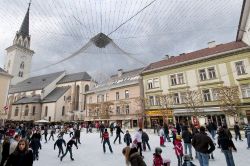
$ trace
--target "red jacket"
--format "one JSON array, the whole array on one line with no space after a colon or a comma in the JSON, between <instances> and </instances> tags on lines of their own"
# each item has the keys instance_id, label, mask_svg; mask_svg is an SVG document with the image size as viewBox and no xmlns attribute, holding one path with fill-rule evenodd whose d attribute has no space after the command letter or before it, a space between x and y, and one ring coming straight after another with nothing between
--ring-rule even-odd
<instances>
[{"instance_id":1,"label":"red jacket","mask_svg":"<svg viewBox=\"0 0 250 166\"><path fill-rule=\"evenodd\" d=\"M108 132L104 132L102 135L104 140L110 139L109 138L109 133Z\"/></svg>"},{"instance_id":2,"label":"red jacket","mask_svg":"<svg viewBox=\"0 0 250 166\"><path fill-rule=\"evenodd\" d=\"M183 148L181 140L175 140L175 147L174 145L176 155L179 156L183 156Z\"/></svg>"},{"instance_id":3,"label":"red jacket","mask_svg":"<svg viewBox=\"0 0 250 166\"><path fill-rule=\"evenodd\" d=\"M153 155L153 166L163 166L163 160L161 156L162 155L154 154Z\"/></svg>"}]
</instances>

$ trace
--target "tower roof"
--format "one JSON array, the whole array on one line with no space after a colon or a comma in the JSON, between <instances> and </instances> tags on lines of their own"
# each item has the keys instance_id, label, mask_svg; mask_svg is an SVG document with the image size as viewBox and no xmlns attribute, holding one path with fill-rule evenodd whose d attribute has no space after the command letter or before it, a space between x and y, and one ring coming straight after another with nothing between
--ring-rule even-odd
<instances>
[{"instance_id":1,"label":"tower roof","mask_svg":"<svg viewBox=\"0 0 250 166\"><path fill-rule=\"evenodd\" d=\"M18 33L24 36L29 36L29 16L30 4L31 4L30 2L25 16L25 17L19 30Z\"/></svg>"}]
</instances>

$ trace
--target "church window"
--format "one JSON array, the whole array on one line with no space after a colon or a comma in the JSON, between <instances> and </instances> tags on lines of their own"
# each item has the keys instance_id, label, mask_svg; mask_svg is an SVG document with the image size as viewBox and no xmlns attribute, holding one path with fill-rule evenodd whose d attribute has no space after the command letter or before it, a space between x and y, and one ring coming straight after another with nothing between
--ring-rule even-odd
<instances>
[{"instance_id":1,"label":"church window","mask_svg":"<svg viewBox=\"0 0 250 166\"><path fill-rule=\"evenodd\" d=\"M21 62L20 67L22 69L24 69L24 62Z\"/></svg>"},{"instance_id":2,"label":"church window","mask_svg":"<svg viewBox=\"0 0 250 166\"><path fill-rule=\"evenodd\" d=\"M25 107L25 111L24 116L28 116L29 110L29 106L27 104Z\"/></svg>"}]
</instances>

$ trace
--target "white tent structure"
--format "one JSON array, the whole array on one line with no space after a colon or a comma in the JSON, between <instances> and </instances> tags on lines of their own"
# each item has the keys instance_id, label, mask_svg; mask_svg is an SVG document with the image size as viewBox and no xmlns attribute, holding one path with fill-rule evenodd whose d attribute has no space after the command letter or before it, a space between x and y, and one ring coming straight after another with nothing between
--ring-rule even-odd
<instances>
[{"instance_id":1,"label":"white tent structure","mask_svg":"<svg viewBox=\"0 0 250 166\"><path fill-rule=\"evenodd\" d=\"M40 120L38 120L33 123L49 123L49 121L42 119Z\"/></svg>"}]
</instances>

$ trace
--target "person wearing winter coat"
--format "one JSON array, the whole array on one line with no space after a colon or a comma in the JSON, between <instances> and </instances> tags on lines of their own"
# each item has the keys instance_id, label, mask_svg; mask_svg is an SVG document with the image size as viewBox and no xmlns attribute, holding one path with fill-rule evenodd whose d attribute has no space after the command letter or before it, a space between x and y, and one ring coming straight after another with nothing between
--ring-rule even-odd
<instances>
[{"instance_id":1,"label":"person wearing winter coat","mask_svg":"<svg viewBox=\"0 0 250 166\"><path fill-rule=\"evenodd\" d=\"M8 136L7 135L4 139L2 146L2 159L0 165L0 166L4 166L5 161L7 160L9 156L10 144L10 140Z\"/></svg>"},{"instance_id":2,"label":"person wearing winter coat","mask_svg":"<svg viewBox=\"0 0 250 166\"><path fill-rule=\"evenodd\" d=\"M77 128L75 131L74 138L75 136L76 142L77 143L81 144L80 139L80 129Z\"/></svg>"},{"instance_id":3,"label":"person wearing winter coat","mask_svg":"<svg viewBox=\"0 0 250 166\"><path fill-rule=\"evenodd\" d=\"M144 131L142 133L142 138L143 150L146 151L146 144L148 148L150 150L151 150L150 146L148 142L149 141L149 137L147 133Z\"/></svg>"},{"instance_id":4,"label":"person wearing winter coat","mask_svg":"<svg viewBox=\"0 0 250 166\"><path fill-rule=\"evenodd\" d=\"M67 144L66 151L61 157L60 159L62 162L62 159L66 156L68 152L70 153L70 157L72 161L74 160L72 150L72 146L75 145L75 146L78 150L78 147L74 137L72 137L68 142Z\"/></svg>"},{"instance_id":5,"label":"person wearing winter coat","mask_svg":"<svg viewBox=\"0 0 250 166\"><path fill-rule=\"evenodd\" d=\"M66 143L64 139L62 138L64 137L59 137L57 141L55 142L54 147L54 151L56 149L56 145L57 146L59 150L58 157L60 157L61 152L63 156L64 153L63 146L62 147L63 143L65 147L66 145Z\"/></svg>"},{"instance_id":6,"label":"person wearing winter coat","mask_svg":"<svg viewBox=\"0 0 250 166\"><path fill-rule=\"evenodd\" d=\"M122 152L125 157L126 165L129 166L129 163L132 166L146 166L146 164L143 160L142 156L139 153L136 148L131 148L127 146L128 147L123 148Z\"/></svg>"},{"instance_id":7,"label":"person wearing winter coat","mask_svg":"<svg viewBox=\"0 0 250 166\"><path fill-rule=\"evenodd\" d=\"M153 155L153 166L163 166L163 160L161 156L162 150L160 147L156 147L155 149L155 153Z\"/></svg>"},{"instance_id":8,"label":"person wearing winter coat","mask_svg":"<svg viewBox=\"0 0 250 166\"><path fill-rule=\"evenodd\" d=\"M105 144L107 143L109 147L110 152L113 153L112 147L111 147L109 139L109 134L107 130L108 129L105 129L102 135L102 139L101 143L103 144L103 152L106 153L106 149Z\"/></svg>"},{"instance_id":9,"label":"person wearing winter coat","mask_svg":"<svg viewBox=\"0 0 250 166\"><path fill-rule=\"evenodd\" d=\"M35 138L31 140L30 145L30 146L33 151L33 160L38 160L39 158L39 154L38 156L39 152L39 149L43 148L42 147L40 141L41 140L39 140Z\"/></svg>"},{"instance_id":10,"label":"person wearing winter coat","mask_svg":"<svg viewBox=\"0 0 250 166\"><path fill-rule=\"evenodd\" d=\"M123 133L124 134L122 130L121 129L120 125L118 124L117 123L116 130L116 137L114 141L114 145L116 141L119 137L119 144L121 144L121 137L120 133Z\"/></svg>"},{"instance_id":11,"label":"person wearing winter coat","mask_svg":"<svg viewBox=\"0 0 250 166\"><path fill-rule=\"evenodd\" d=\"M183 152L183 148L182 144L181 137L180 135L177 135L174 143L175 154L176 154L178 161L178 166L182 166L182 162Z\"/></svg>"},{"instance_id":12,"label":"person wearing winter coat","mask_svg":"<svg viewBox=\"0 0 250 166\"><path fill-rule=\"evenodd\" d=\"M52 137L53 142L54 140L55 128L53 126L50 132L49 141Z\"/></svg>"},{"instance_id":13,"label":"person wearing winter coat","mask_svg":"<svg viewBox=\"0 0 250 166\"><path fill-rule=\"evenodd\" d=\"M165 122L164 124L164 128L163 126L164 130L164 141L165 143L167 138L168 142L171 142L169 135L169 128L167 124Z\"/></svg>"},{"instance_id":14,"label":"person wearing winter coat","mask_svg":"<svg viewBox=\"0 0 250 166\"><path fill-rule=\"evenodd\" d=\"M32 150L29 150L29 146L27 141L25 139L21 139L18 143L17 147L14 152L10 155L5 166L32 166L33 164L33 155Z\"/></svg>"},{"instance_id":15,"label":"person wearing winter coat","mask_svg":"<svg viewBox=\"0 0 250 166\"><path fill-rule=\"evenodd\" d=\"M14 136L14 140L11 142L10 147L9 154L13 153L15 150L17 146L19 141L21 138L21 136L17 134L17 135Z\"/></svg>"},{"instance_id":16,"label":"person wearing winter coat","mask_svg":"<svg viewBox=\"0 0 250 166\"><path fill-rule=\"evenodd\" d=\"M238 137L240 138L238 139L242 141L240 132L240 128L238 124L238 122L235 122L234 128L235 134L235 138L236 142Z\"/></svg>"},{"instance_id":17,"label":"person wearing winter coat","mask_svg":"<svg viewBox=\"0 0 250 166\"><path fill-rule=\"evenodd\" d=\"M130 147L130 143L132 143L132 139L130 134L128 130L127 130L125 135L124 136L124 141L128 147L129 145Z\"/></svg>"},{"instance_id":18,"label":"person wearing winter coat","mask_svg":"<svg viewBox=\"0 0 250 166\"><path fill-rule=\"evenodd\" d=\"M250 149L250 120L245 130L245 134L247 139L247 146L248 144L247 149Z\"/></svg>"},{"instance_id":19,"label":"person wearing winter coat","mask_svg":"<svg viewBox=\"0 0 250 166\"><path fill-rule=\"evenodd\" d=\"M187 154L187 148L189 151L189 153L191 160L193 159L192 154L192 147L191 143L192 139L192 133L189 131L187 126L183 126L182 136L184 144L185 154Z\"/></svg>"},{"instance_id":20,"label":"person wearing winter coat","mask_svg":"<svg viewBox=\"0 0 250 166\"><path fill-rule=\"evenodd\" d=\"M48 131L47 127L44 128L44 133L41 135L44 135L45 141L45 143L47 143L47 139Z\"/></svg>"},{"instance_id":21,"label":"person wearing winter coat","mask_svg":"<svg viewBox=\"0 0 250 166\"><path fill-rule=\"evenodd\" d=\"M161 147L165 147L164 142L164 130L162 126L159 132L160 140L160 145Z\"/></svg>"},{"instance_id":22,"label":"person wearing winter coat","mask_svg":"<svg viewBox=\"0 0 250 166\"><path fill-rule=\"evenodd\" d=\"M134 140L136 140L137 144L137 149L142 157L142 129L141 128L135 133L135 137Z\"/></svg>"},{"instance_id":23,"label":"person wearing winter coat","mask_svg":"<svg viewBox=\"0 0 250 166\"><path fill-rule=\"evenodd\" d=\"M227 135L224 130L225 129L220 129L218 138L218 142L221 148L223 153L224 153L226 160L227 166L235 166L234 160L233 157L232 150L238 151L237 150L234 145L232 141Z\"/></svg>"},{"instance_id":24,"label":"person wearing winter coat","mask_svg":"<svg viewBox=\"0 0 250 166\"><path fill-rule=\"evenodd\" d=\"M183 156L183 158L184 162L182 166L197 166L195 165L191 162L191 160L190 156L186 154L186 155Z\"/></svg>"},{"instance_id":25,"label":"person wearing winter coat","mask_svg":"<svg viewBox=\"0 0 250 166\"><path fill-rule=\"evenodd\" d=\"M192 144L195 149L196 150L198 159L201 166L205 166L209 165L209 154L213 152L215 149L215 148L214 144L212 140L205 132L205 127L201 126L200 128L200 132L194 135L192 140Z\"/></svg>"}]
</instances>

